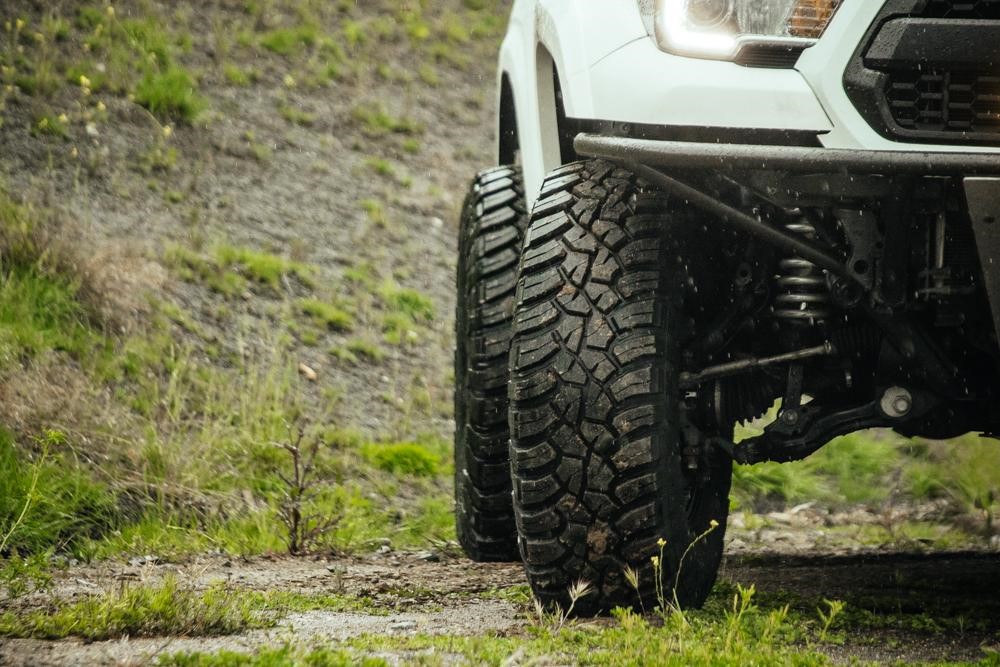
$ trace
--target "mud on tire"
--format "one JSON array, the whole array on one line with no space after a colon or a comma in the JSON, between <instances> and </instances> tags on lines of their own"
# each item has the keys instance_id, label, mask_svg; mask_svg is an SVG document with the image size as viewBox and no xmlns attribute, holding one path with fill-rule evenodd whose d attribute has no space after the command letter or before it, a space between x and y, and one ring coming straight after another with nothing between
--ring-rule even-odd
<instances>
[{"instance_id":1,"label":"mud on tire","mask_svg":"<svg viewBox=\"0 0 1000 667\"><path fill-rule=\"evenodd\" d=\"M512 507L508 451L507 368L517 264L527 219L520 170L514 167L501 167L480 173L473 182L463 208L459 234L458 297L456 318L455 461L456 524L458 539L469 557L477 561L519 561Z\"/></svg>"},{"instance_id":2,"label":"mud on tire","mask_svg":"<svg viewBox=\"0 0 1000 667\"><path fill-rule=\"evenodd\" d=\"M676 581L676 600L683 606L700 606L712 587L720 563L732 464L712 457L702 481L691 480L682 468L677 377L681 341L692 334L682 311L689 273L683 267L694 260L684 239L696 227L690 213L672 207L663 194L648 189L631 174L600 160L567 165L546 179L532 215L519 270L510 363L511 461L519 545L533 592L544 603L569 606L567 588L582 579L595 591L575 604L579 613L590 614L638 604L640 596L624 577L626 566L638 571L642 603L648 610L657 604L651 558L660 555L659 539L664 539L662 580L671 604Z\"/></svg>"}]
</instances>

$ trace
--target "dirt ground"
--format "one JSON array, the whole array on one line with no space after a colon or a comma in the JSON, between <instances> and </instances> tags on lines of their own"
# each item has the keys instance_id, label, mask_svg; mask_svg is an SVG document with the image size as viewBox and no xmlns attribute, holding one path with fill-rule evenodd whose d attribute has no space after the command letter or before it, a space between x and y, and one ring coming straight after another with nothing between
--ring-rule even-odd
<instances>
[{"instance_id":1,"label":"dirt ground","mask_svg":"<svg viewBox=\"0 0 1000 667\"><path fill-rule=\"evenodd\" d=\"M371 599L370 612L313 611L289 613L273 628L224 637L176 637L129 639L88 643L82 641L0 640L0 664L14 666L127 665L148 664L161 654L229 650L246 652L291 641L303 645L323 644L368 635L526 636L534 614L524 595L526 582L520 564L475 564L448 550L441 552L385 552L357 558L271 558L237 559L212 555L181 563L159 563L155 558L73 567L61 573L51 593L18 602L29 607L44 606L50 595L67 600L135 582L150 584L172 575L184 587L198 590L222 583L237 589L362 596ZM823 648L838 664L861 660L881 663L979 660L985 651L1000 649L1000 554L993 544L970 544L967 550L936 552L921 550L918 545L869 545L844 537L834 545L820 537L831 532L810 522L773 523L771 528L746 529L736 520L727 539L727 556L720 575L721 582L756 587L756 603L764 607L790 605L807 613L821 607L823 599L845 601L847 618L844 642ZM385 655L392 660L405 663L406 655ZM578 623L605 623L600 619Z\"/></svg>"}]
</instances>

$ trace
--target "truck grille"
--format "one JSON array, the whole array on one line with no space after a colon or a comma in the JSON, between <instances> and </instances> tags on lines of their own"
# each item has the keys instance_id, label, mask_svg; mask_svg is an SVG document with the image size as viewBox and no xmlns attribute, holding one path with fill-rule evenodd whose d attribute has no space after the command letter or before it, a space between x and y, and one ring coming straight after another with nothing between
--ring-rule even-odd
<instances>
[{"instance_id":1,"label":"truck grille","mask_svg":"<svg viewBox=\"0 0 1000 667\"><path fill-rule=\"evenodd\" d=\"M889 79L886 96L893 119L900 128L917 132L944 133L996 133L1000 139L1000 76L959 71L942 70L924 72L904 71L892 74Z\"/></svg>"},{"instance_id":2,"label":"truck grille","mask_svg":"<svg viewBox=\"0 0 1000 667\"><path fill-rule=\"evenodd\" d=\"M845 75L845 87L851 100L872 127L886 137L900 141L1000 145L1000 16L1000 0L889 0L861 43Z\"/></svg>"}]
</instances>

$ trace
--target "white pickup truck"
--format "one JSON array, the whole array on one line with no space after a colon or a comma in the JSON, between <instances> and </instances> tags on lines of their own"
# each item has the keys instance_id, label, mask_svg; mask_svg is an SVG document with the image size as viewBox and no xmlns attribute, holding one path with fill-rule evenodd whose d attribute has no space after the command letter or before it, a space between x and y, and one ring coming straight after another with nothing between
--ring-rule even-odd
<instances>
[{"instance_id":1,"label":"white pickup truck","mask_svg":"<svg viewBox=\"0 0 1000 667\"><path fill-rule=\"evenodd\" d=\"M571 585L586 580L593 592L575 604L581 613L599 613L617 606L656 605L658 586L678 605L701 605L713 584L722 554L732 465L805 458L836 436L875 426L931 438L1000 431L1000 0L516 0L498 63L497 166L475 177L461 218L456 351L456 487L458 535L467 553L476 560L523 560L533 592L544 603L568 606ZM759 435L734 444L734 424L758 418L780 400L777 418Z\"/></svg>"}]
</instances>

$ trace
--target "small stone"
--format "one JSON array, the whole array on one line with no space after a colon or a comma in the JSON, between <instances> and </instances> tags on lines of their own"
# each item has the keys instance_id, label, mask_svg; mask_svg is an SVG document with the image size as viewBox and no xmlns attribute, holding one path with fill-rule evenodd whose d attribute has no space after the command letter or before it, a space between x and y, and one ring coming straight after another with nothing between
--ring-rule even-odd
<instances>
[{"instance_id":1,"label":"small stone","mask_svg":"<svg viewBox=\"0 0 1000 667\"><path fill-rule=\"evenodd\" d=\"M430 562L440 562L441 558L439 554L435 552L431 551L424 551L416 554L415 557L420 560Z\"/></svg>"},{"instance_id":2,"label":"small stone","mask_svg":"<svg viewBox=\"0 0 1000 667\"><path fill-rule=\"evenodd\" d=\"M433 217L430 222L432 227L436 229L440 229L444 226L444 222L441 218L437 217Z\"/></svg>"},{"instance_id":3,"label":"small stone","mask_svg":"<svg viewBox=\"0 0 1000 667\"><path fill-rule=\"evenodd\" d=\"M308 380L312 382L316 381L318 376L316 371L312 368L304 363L300 363L298 369L300 374Z\"/></svg>"},{"instance_id":4,"label":"small stone","mask_svg":"<svg viewBox=\"0 0 1000 667\"><path fill-rule=\"evenodd\" d=\"M990 548L995 551L1000 551L1000 535L995 535L990 538Z\"/></svg>"},{"instance_id":5,"label":"small stone","mask_svg":"<svg viewBox=\"0 0 1000 667\"><path fill-rule=\"evenodd\" d=\"M152 555L146 555L144 556L131 558L128 562L130 566L137 567L154 564L152 565L158 564L162 561L157 557Z\"/></svg>"},{"instance_id":6,"label":"small stone","mask_svg":"<svg viewBox=\"0 0 1000 667\"><path fill-rule=\"evenodd\" d=\"M98 137L99 133L98 129L95 123L91 122L88 122L85 127L86 134L91 137Z\"/></svg>"},{"instance_id":7,"label":"small stone","mask_svg":"<svg viewBox=\"0 0 1000 667\"><path fill-rule=\"evenodd\" d=\"M393 631L407 631L416 629L417 625L416 621L408 620L401 620L390 624L389 629Z\"/></svg>"}]
</instances>

